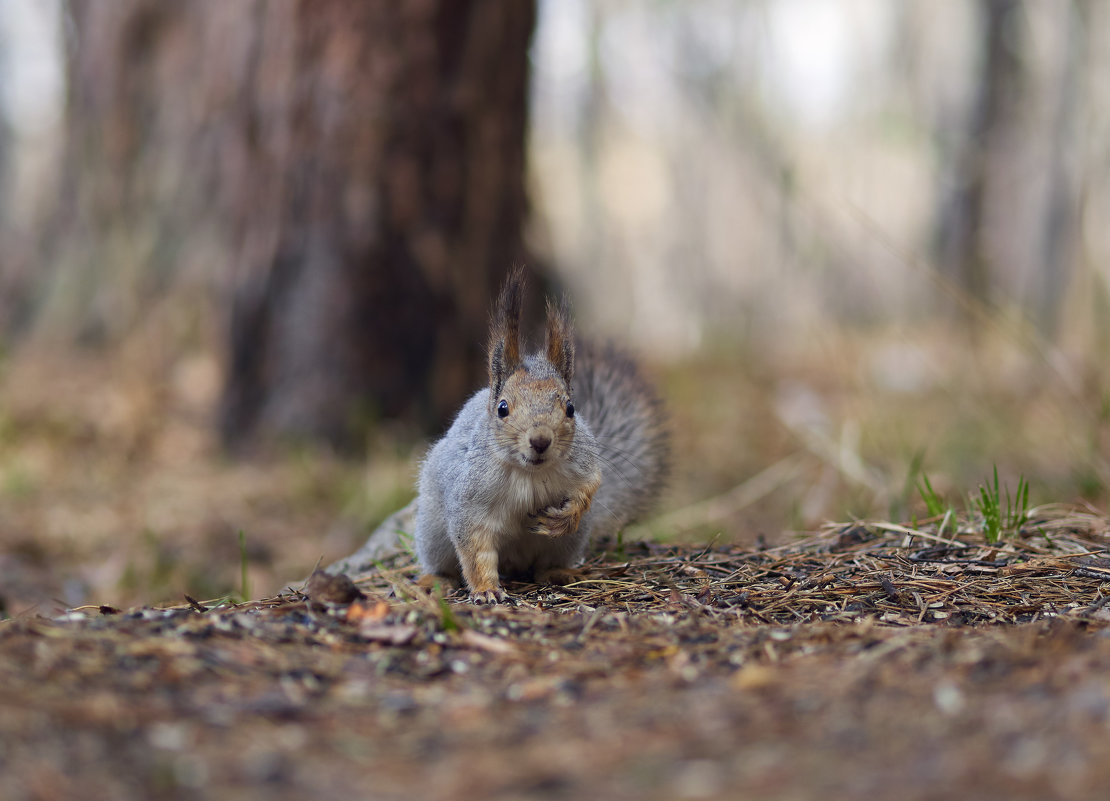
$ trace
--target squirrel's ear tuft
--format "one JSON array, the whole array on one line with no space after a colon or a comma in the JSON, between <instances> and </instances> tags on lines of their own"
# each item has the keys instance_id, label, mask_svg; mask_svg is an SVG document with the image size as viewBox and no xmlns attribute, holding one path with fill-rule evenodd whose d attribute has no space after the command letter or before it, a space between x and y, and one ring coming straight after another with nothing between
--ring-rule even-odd
<instances>
[{"instance_id":1,"label":"squirrel's ear tuft","mask_svg":"<svg viewBox=\"0 0 1110 801\"><path fill-rule=\"evenodd\" d=\"M493 312L488 350L488 363L492 402L496 403L506 379L521 364L520 337L520 320L525 281L523 264L512 268L502 288Z\"/></svg>"},{"instance_id":2,"label":"squirrel's ear tuft","mask_svg":"<svg viewBox=\"0 0 1110 801\"><path fill-rule=\"evenodd\" d=\"M570 318L568 303L565 298L558 305L549 299L547 303L546 352L547 359L558 371L564 382L569 387L573 378L574 366L574 353L573 330Z\"/></svg>"}]
</instances>

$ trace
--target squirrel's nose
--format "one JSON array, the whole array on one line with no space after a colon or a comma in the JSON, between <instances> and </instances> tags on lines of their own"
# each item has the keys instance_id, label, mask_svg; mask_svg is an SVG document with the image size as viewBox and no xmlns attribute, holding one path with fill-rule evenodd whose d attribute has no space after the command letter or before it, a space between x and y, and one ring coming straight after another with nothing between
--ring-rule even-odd
<instances>
[{"instance_id":1,"label":"squirrel's nose","mask_svg":"<svg viewBox=\"0 0 1110 801\"><path fill-rule=\"evenodd\" d=\"M536 434L529 437L529 443L534 450L539 454L544 453L551 444L551 437L544 434Z\"/></svg>"}]
</instances>

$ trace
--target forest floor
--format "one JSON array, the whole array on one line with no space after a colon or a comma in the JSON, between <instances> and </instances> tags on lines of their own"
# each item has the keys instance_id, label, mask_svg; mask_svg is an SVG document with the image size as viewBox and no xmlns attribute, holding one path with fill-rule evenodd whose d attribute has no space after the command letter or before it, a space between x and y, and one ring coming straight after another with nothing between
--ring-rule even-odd
<instances>
[{"instance_id":1,"label":"forest floor","mask_svg":"<svg viewBox=\"0 0 1110 801\"><path fill-rule=\"evenodd\" d=\"M775 396L756 391L764 379L713 386L727 371L698 364L667 386L680 440L675 510L631 537L668 530L678 542L612 542L594 554L580 581L563 589L510 584L511 603L490 608L416 593L412 561L402 552L356 582L364 598L324 582L304 583L314 564L351 554L381 517L406 502L413 478L411 432L378 433L365 465L297 449L234 460L221 454L210 433L219 370L204 356L165 359L148 337L150 351L111 362L37 355L5 362L0 406L0 799L378 798L754 798L1103 798L1110 783L1110 520L1085 505L1035 505L1000 542L987 545L971 508L949 519L830 526L802 539L782 533L845 498L909 509L896 491L906 480L903 464L875 488L877 469L908 429L882 417L897 408L950 442L951 465L965 464L969 448L1027 473L1038 465L1011 461L1003 443L1047 461L1033 492L1055 496L1077 462L1064 424L1075 416L1017 387L1025 402L977 407L963 419L957 406L902 402L830 389L815 372L779 382ZM854 418L881 424L860 438L804 422ZM938 486L967 480L941 471Z\"/></svg>"},{"instance_id":2,"label":"forest floor","mask_svg":"<svg viewBox=\"0 0 1110 801\"><path fill-rule=\"evenodd\" d=\"M1110 596L1109 521L1064 510L1035 510L1020 534L993 546L968 531L941 537L934 530L860 524L824 532L803 543L767 550L632 543L592 558L579 581L562 589L510 584L511 602L487 608L422 594L415 585L411 556L398 554L356 584L319 575L301 590L264 601L137 609L85 608L54 617L26 616L0 624L0 793L5 799L368 798L486 799L490 798L723 799L863 798L874 799L1104 798L1110 777Z\"/></svg>"}]
</instances>

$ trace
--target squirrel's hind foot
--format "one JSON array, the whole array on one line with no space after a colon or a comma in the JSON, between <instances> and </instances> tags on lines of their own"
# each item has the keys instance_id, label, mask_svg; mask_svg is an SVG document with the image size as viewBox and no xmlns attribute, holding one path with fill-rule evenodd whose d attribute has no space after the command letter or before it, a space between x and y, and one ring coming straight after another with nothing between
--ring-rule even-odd
<instances>
[{"instance_id":1,"label":"squirrel's hind foot","mask_svg":"<svg viewBox=\"0 0 1110 801\"><path fill-rule=\"evenodd\" d=\"M455 577L435 574L424 574L415 582L419 587L430 594L441 596L449 595L458 590L463 586L461 581ZM501 603L508 600L508 596L498 585L492 588L480 591L469 591L469 598L471 602L479 605Z\"/></svg>"},{"instance_id":2,"label":"squirrel's hind foot","mask_svg":"<svg viewBox=\"0 0 1110 801\"><path fill-rule=\"evenodd\" d=\"M450 576L435 574L424 574L417 579L416 583L418 587L431 594L442 593L440 594L447 595L459 589L461 585L459 579Z\"/></svg>"}]
</instances>

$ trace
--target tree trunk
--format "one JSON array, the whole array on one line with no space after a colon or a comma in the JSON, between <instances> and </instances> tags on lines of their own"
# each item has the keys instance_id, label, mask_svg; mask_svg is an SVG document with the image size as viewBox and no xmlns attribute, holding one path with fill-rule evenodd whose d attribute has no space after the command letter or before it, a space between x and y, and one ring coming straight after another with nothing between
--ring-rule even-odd
<instances>
[{"instance_id":1,"label":"tree trunk","mask_svg":"<svg viewBox=\"0 0 1110 801\"><path fill-rule=\"evenodd\" d=\"M113 341L150 311L150 299L169 288L200 287L226 307L229 335L221 429L228 444L241 444L260 435L287 434L356 445L363 425L381 416L404 416L428 426L440 424L480 379L488 300L505 271L523 256L524 160L529 44L535 16L535 2L491 0L198 0L186 4L158 0L70 0L69 99L61 197L47 235L52 275L45 320L91 341Z\"/></svg>"},{"instance_id":2,"label":"tree trunk","mask_svg":"<svg viewBox=\"0 0 1110 801\"><path fill-rule=\"evenodd\" d=\"M251 3L165 3L158 0L73 0L67 4L67 102L59 197L40 226L44 265L50 270L41 289L45 307L38 312L38 327L53 336L76 337L86 343L113 343L132 331L156 296L172 285L188 283L205 288L228 272L228 227L222 204L228 179L225 155L235 138L237 86L241 83L253 20Z\"/></svg>"},{"instance_id":3,"label":"tree trunk","mask_svg":"<svg viewBox=\"0 0 1110 801\"><path fill-rule=\"evenodd\" d=\"M1042 334L1053 339L1058 333L1064 297L1074 271L1081 234L1079 230L1081 183L1074 161L1075 135L1087 72L1091 13L1089 0L1073 0L1062 9L1066 17L1066 45L1062 50L1063 63L1060 67L1048 145L1048 170L1049 180L1037 277L1034 294L1029 303Z\"/></svg>"},{"instance_id":4,"label":"tree trunk","mask_svg":"<svg viewBox=\"0 0 1110 801\"><path fill-rule=\"evenodd\" d=\"M523 182L528 50L535 12L533 4L495 0L418 0L353 3L337 0L304 0L263 6L251 107L250 192L244 195L243 238L231 322L231 353L222 426L226 440L235 444L254 431L290 433L347 444L366 422L380 416L412 415L426 423L442 423L480 375L489 299L506 268L522 257L521 230L525 209Z\"/></svg>"},{"instance_id":5,"label":"tree trunk","mask_svg":"<svg viewBox=\"0 0 1110 801\"><path fill-rule=\"evenodd\" d=\"M943 195L939 216L938 245L940 266L965 299L974 303L988 301L991 285L991 256L987 243L985 223L990 185L995 173L1006 168L998 154L1006 150L1002 143L1014 121L1018 99L1021 62L1017 48L1020 37L1015 29L1020 19L1020 0L985 0L979 5L982 52L975 104L968 118L968 129L955 158L955 175L951 190Z\"/></svg>"}]
</instances>

